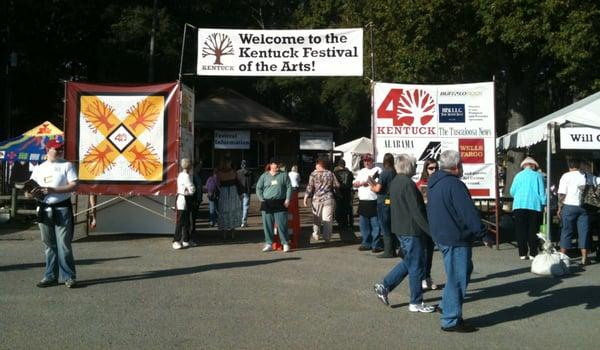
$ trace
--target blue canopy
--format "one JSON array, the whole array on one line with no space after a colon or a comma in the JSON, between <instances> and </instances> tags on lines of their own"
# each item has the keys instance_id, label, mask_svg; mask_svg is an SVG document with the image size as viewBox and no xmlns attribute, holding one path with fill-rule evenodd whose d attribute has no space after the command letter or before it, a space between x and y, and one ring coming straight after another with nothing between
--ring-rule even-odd
<instances>
[{"instance_id":1,"label":"blue canopy","mask_svg":"<svg viewBox=\"0 0 600 350\"><path fill-rule=\"evenodd\" d=\"M43 161L46 157L45 144L52 139L57 139L63 142L63 132L50 122L47 121L15 138L0 142L0 160L11 163L17 161L26 161L36 163Z\"/></svg>"}]
</instances>

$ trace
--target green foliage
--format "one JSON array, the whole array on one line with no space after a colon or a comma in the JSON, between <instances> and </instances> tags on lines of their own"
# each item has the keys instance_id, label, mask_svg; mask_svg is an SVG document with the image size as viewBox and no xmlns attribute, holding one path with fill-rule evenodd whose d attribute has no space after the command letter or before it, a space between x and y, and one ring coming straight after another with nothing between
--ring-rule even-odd
<instances>
[{"instance_id":1,"label":"green foliage","mask_svg":"<svg viewBox=\"0 0 600 350\"><path fill-rule=\"evenodd\" d=\"M249 78L223 77L185 77L185 83L194 85L199 96L204 96L220 88L234 89L282 114L300 121L334 126L340 130L338 142L369 134L370 117L371 44L375 53L375 81L414 83L452 83L497 80L497 113L499 134L505 131L507 118L521 117L525 121L532 120L600 89L600 76L597 64L600 59L600 4L595 0L422 0L292 0L284 2L275 0L233 0L171 1L159 0L155 44L155 82L177 79L181 41L184 22L198 27L288 29L364 27L364 77ZM154 12L154 0L117 1L105 0L88 1L56 0L49 2L21 0L7 2L7 27L0 29L6 48L17 53L19 60L18 67L9 69L12 108L13 132L24 130L47 118L61 124L63 86L58 81L68 79L102 82L146 82L148 78L149 44ZM195 61L195 34L189 30L183 72L193 72ZM31 103L31 87L35 85L36 103ZM7 76L1 75L3 87ZM375 39L371 42L371 27Z\"/></svg>"}]
</instances>

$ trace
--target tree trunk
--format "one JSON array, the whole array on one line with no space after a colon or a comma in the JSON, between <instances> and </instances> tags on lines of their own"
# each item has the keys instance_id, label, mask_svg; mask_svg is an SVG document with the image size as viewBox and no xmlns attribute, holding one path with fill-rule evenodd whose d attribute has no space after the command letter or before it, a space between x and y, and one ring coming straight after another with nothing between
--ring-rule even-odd
<instances>
[{"instance_id":1,"label":"tree trunk","mask_svg":"<svg viewBox=\"0 0 600 350\"><path fill-rule=\"evenodd\" d=\"M513 131L526 124L526 119L525 115L529 111L526 93L527 89L526 83L522 81L516 81L511 79L508 83L507 90L507 128L508 132ZM507 152L506 171L506 177L505 186L502 195L510 198L510 188L515 175L521 170L520 165L521 162L524 158L524 152L519 150L510 150Z\"/></svg>"}]
</instances>

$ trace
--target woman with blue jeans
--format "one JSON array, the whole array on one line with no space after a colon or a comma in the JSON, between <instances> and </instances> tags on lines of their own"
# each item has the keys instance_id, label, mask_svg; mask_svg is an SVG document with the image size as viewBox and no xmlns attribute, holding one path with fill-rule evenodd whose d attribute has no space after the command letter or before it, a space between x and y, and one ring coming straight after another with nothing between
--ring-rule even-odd
<instances>
[{"instance_id":1,"label":"woman with blue jeans","mask_svg":"<svg viewBox=\"0 0 600 350\"><path fill-rule=\"evenodd\" d=\"M416 161L414 157L402 153L396 158L395 167L397 174L389 186L391 217L391 230L398 238L405 256L385 277L381 283L375 284L374 288L378 298L385 304L389 306L388 293L400 284L408 274L410 292L409 311L414 312L430 313L435 311L435 307L425 304L423 300L422 279L424 275L425 263L425 236L429 235L429 230L426 215L425 205L421 194L417 189L411 178L416 173Z\"/></svg>"},{"instance_id":2,"label":"woman with blue jeans","mask_svg":"<svg viewBox=\"0 0 600 350\"><path fill-rule=\"evenodd\" d=\"M557 216L561 219L562 226L560 242L561 252L566 253L568 249L572 249L572 240L576 226L578 234L578 246L581 251L582 264L587 266L590 262L588 256L591 244L589 234L590 224L589 226L590 219L586 210L580 206L581 191L587 183L599 185L599 179L594 176L588 176L580 170L581 161L577 159L568 159L567 163L569 171L561 176L558 189L559 205Z\"/></svg>"},{"instance_id":3,"label":"woman with blue jeans","mask_svg":"<svg viewBox=\"0 0 600 350\"><path fill-rule=\"evenodd\" d=\"M389 185L397 174L394 168L394 156L390 153L385 153L383 160L383 166L384 168L379 177L378 182L371 185L370 187L373 192L377 193L377 213L380 229L383 235L384 251L378 258L392 258L396 257L396 253L397 241L395 235L392 234L391 229L390 203L389 194Z\"/></svg>"}]
</instances>

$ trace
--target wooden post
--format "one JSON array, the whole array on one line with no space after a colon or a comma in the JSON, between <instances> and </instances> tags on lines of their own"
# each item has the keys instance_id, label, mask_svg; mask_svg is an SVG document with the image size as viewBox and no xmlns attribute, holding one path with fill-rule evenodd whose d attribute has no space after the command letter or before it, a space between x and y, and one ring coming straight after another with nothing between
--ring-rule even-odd
<instances>
[{"instance_id":1,"label":"wooden post","mask_svg":"<svg viewBox=\"0 0 600 350\"><path fill-rule=\"evenodd\" d=\"M14 219L16 217L17 211L17 189L14 187L12 187L11 198L10 217L12 219Z\"/></svg>"}]
</instances>

